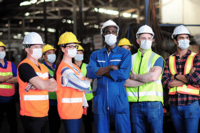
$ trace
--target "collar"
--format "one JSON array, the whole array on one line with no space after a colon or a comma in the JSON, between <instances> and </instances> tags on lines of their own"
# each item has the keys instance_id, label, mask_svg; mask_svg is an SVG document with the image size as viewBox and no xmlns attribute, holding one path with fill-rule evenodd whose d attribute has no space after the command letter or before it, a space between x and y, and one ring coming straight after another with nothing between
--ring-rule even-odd
<instances>
[{"instance_id":1,"label":"collar","mask_svg":"<svg viewBox=\"0 0 200 133\"><path fill-rule=\"evenodd\" d=\"M0 67L3 68L7 68L7 64L8 64L7 60L4 58L5 65L3 66L0 62Z\"/></svg>"},{"instance_id":2,"label":"collar","mask_svg":"<svg viewBox=\"0 0 200 133\"><path fill-rule=\"evenodd\" d=\"M152 49L150 49L146 51L144 51L146 52L142 55L145 56L152 52ZM141 58L142 54L140 50L140 49L139 47L138 52L138 53Z\"/></svg>"},{"instance_id":3,"label":"collar","mask_svg":"<svg viewBox=\"0 0 200 133\"><path fill-rule=\"evenodd\" d=\"M190 55L191 53L192 52L188 49L187 53L182 57ZM174 56L177 56L178 52L176 52L172 55Z\"/></svg>"},{"instance_id":4,"label":"collar","mask_svg":"<svg viewBox=\"0 0 200 133\"><path fill-rule=\"evenodd\" d=\"M119 47L118 47L117 43L116 46L110 51L114 53L115 53ZM101 48L101 52L107 52L107 50L106 45L102 50Z\"/></svg>"},{"instance_id":5,"label":"collar","mask_svg":"<svg viewBox=\"0 0 200 133\"><path fill-rule=\"evenodd\" d=\"M49 69L53 71L54 71L55 67L55 64L54 63L52 64L53 68L53 70L44 60L43 64Z\"/></svg>"}]
</instances>

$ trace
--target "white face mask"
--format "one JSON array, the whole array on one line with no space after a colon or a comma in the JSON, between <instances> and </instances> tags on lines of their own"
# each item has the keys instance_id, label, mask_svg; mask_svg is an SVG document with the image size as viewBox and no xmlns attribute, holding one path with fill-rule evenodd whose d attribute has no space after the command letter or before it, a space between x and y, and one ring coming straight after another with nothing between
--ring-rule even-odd
<instances>
[{"instance_id":1,"label":"white face mask","mask_svg":"<svg viewBox=\"0 0 200 133\"><path fill-rule=\"evenodd\" d=\"M0 54L0 59L4 59L5 55L6 57L6 52L5 51L1 51Z\"/></svg>"},{"instance_id":2,"label":"white face mask","mask_svg":"<svg viewBox=\"0 0 200 133\"><path fill-rule=\"evenodd\" d=\"M68 49L68 55L73 58L75 57L77 53L77 49L75 48L73 49Z\"/></svg>"},{"instance_id":3,"label":"white face mask","mask_svg":"<svg viewBox=\"0 0 200 133\"><path fill-rule=\"evenodd\" d=\"M73 58L77 61L82 61L83 59L83 54L76 54L75 58Z\"/></svg>"},{"instance_id":4,"label":"white face mask","mask_svg":"<svg viewBox=\"0 0 200 133\"><path fill-rule=\"evenodd\" d=\"M33 53L31 55L33 58L37 60L42 57L42 49L40 48L38 49L33 49Z\"/></svg>"},{"instance_id":5,"label":"white face mask","mask_svg":"<svg viewBox=\"0 0 200 133\"><path fill-rule=\"evenodd\" d=\"M105 42L110 46L114 45L117 41L117 36L112 34L107 34L109 35L105 35Z\"/></svg>"},{"instance_id":6,"label":"white face mask","mask_svg":"<svg viewBox=\"0 0 200 133\"><path fill-rule=\"evenodd\" d=\"M56 55L54 54L51 54L47 55L47 61L51 63L54 63L56 59Z\"/></svg>"},{"instance_id":7,"label":"white face mask","mask_svg":"<svg viewBox=\"0 0 200 133\"><path fill-rule=\"evenodd\" d=\"M179 40L178 43L178 47L184 50L185 49L187 49L190 45L189 46L190 41L187 39L183 39L185 40Z\"/></svg>"},{"instance_id":8,"label":"white face mask","mask_svg":"<svg viewBox=\"0 0 200 133\"><path fill-rule=\"evenodd\" d=\"M146 40L142 40L141 43L140 48L146 50L150 49L152 45L152 41Z\"/></svg>"}]
</instances>

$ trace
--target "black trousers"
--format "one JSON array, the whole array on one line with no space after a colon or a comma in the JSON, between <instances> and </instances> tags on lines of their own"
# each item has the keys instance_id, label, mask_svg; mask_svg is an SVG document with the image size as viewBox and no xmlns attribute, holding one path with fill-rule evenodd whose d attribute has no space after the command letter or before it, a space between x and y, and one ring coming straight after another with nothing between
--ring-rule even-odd
<instances>
[{"instance_id":1,"label":"black trousers","mask_svg":"<svg viewBox=\"0 0 200 133\"><path fill-rule=\"evenodd\" d=\"M16 109L15 99L14 98L10 101L5 103L0 103L0 132L1 130L2 122L4 117L4 113L6 113L6 115L10 129L10 133L18 133L17 124Z\"/></svg>"},{"instance_id":2,"label":"black trousers","mask_svg":"<svg viewBox=\"0 0 200 133\"><path fill-rule=\"evenodd\" d=\"M33 117L25 116L21 116L21 119L24 130L24 133L49 133L49 127L48 120L48 116L44 117Z\"/></svg>"},{"instance_id":3,"label":"black trousers","mask_svg":"<svg viewBox=\"0 0 200 133\"><path fill-rule=\"evenodd\" d=\"M57 106L50 106L48 114L50 115L48 115L49 121L49 127L50 133L59 133L59 131L61 124L61 120L59 116Z\"/></svg>"},{"instance_id":4,"label":"black trousers","mask_svg":"<svg viewBox=\"0 0 200 133\"><path fill-rule=\"evenodd\" d=\"M92 100L88 101L89 108L88 106L87 110L87 115L84 115L82 116L85 130L85 133L92 133L93 129L92 128L92 114L93 116L92 109Z\"/></svg>"}]
</instances>

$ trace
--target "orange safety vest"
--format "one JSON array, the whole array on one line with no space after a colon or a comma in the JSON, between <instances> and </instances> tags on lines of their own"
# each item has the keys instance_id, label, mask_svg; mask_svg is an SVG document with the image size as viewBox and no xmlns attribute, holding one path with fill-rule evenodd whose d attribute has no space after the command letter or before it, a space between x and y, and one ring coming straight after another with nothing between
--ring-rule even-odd
<instances>
[{"instance_id":1,"label":"orange safety vest","mask_svg":"<svg viewBox=\"0 0 200 133\"><path fill-rule=\"evenodd\" d=\"M61 72L64 67L67 67L74 71L74 72L77 76L81 76L81 71L74 63L73 65L78 71L78 72L74 70L71 66L62 61L61 62L56 73L56 76L58 89L56 93L57 93L58 111L61 119L79 119L82 117L83 111L83 106L82 108L83 102L83 92L80 91L76 89L69 87L63 87L61 83ZM84 79L83 75L82 78L83 79Z\"/></svg>"},{"instance_id":2,"label":"orange safety vest","mask_svg":"<svg viewBox=\"0 0 200 133\"><path fill-rule=\"evenodd\" d=\"M35 90L29 89L29 92L25 91L25 89L28 83L21 80L18 72L17 76L19 84L20 103L20 115L24 116L39 117L43 117L48 116L49 104L48 91L46 90L40 90L36 88ZM27 58L20 62L19 66L24 63L26 63L30 65L35 71L38 76L43 80L47 80L49 77L48 69L43 65L38 62L40 68L39 70L38 66L31 61Z\"/></svg>"},{"instance_id":3,"label":"orange safety vest","mask_svg":"<svg viewBox=\"0 0 200 133\"><path fill-rule=\"evenodd\" d=\"M175 87L169 89L169 95L174 95L178 93L182 94L195 95L200 96L200 92L199 88L193 87L194 86L184 84L184 85L179 86ZM193 63L194 59L197 54L193 52L191 52L191 53L188 57L185 64L184 69L184 75L189 74L191 69L192 69L193 65ZM174 75L177 73L176 66L176 59L174 55L171 55L169 58L169 69L171 74Z\"/></svg>"},{"instance_id":4,"label":"orange safety vest","mask_svg":"<svg viewBox=\"0 0 200 133\"><path fill-rule=\"evenodd\" d=\"M3 82L4 83L0 83L0 96L9 97L14 95L15 91L15 89L14 84ZM4 68L0 67L0 76L6 76L13 75L12 70L12 63L10 61L6 61L8 62L7 67L8 68Z\"/></svg>"}]
</instances>

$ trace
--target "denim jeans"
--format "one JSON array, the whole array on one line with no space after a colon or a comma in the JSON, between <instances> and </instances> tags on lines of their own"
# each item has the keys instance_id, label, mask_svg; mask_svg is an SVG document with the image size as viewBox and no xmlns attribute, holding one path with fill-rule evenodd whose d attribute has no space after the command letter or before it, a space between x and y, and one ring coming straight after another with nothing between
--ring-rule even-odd
<instances>
[{"instance_id":1,"label":"denim jeans","mask_svg":"<svg viewBox=\"0 0 200 133\"><path fill-rule=\"evenodd\" d=\"M192 103L193 104L182 106L170 106L171 116L173 123L177 133L197 133L198 131L199 115L199 101L196 101Z\"/></svg>"},{"instance_id":2,"label":"denim jeans","mask_svg":"<svg viewBox=\"0 0 200 133\"><path fill-rule=\"evenodd\" d=\"M63 122L65 129L65 133L80 133L81 126L82 120L82 118L78 119L75 119L63 120Z\"/></svg>"},{"instance_id":3,"label":"denim jeans","mask_svg":"<svg viewBox=\"0 0 200 133\"><path fill-rule=\"evenodd\" d=\"M147 133L147 130L149 126L151 133L163 133L163 107L161 102L140 102L138 103L130 103L131 117L131 127L132 133Z\"/></svg>"}]
</instances>

